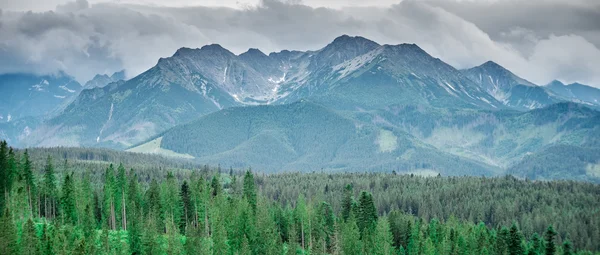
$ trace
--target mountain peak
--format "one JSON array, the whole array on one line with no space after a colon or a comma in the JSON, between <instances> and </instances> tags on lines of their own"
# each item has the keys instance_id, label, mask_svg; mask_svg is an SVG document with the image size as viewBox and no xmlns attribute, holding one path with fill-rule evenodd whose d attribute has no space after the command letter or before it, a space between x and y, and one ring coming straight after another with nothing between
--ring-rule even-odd
<instances>
[{"instance_id":1,"label":"mountain peak","mask_svg":"<svg viewBox=\"0 0 600 255\"><path fill-rule=\"evenodd\" d=\"M554 80L550 82L547 86L566 86L565 84L558 80Z\"/></svg>"},{"instance_id":2,"label":"mountain peak","mask_svg":"<svg viewBox=\"0 0 600 255\"><path fill-rule=\"evenodd\" d=\"M334 41L327 46L348 45L363 45L372 47L376 47L380 45L379 44L375 42L360 36L350 36L345 34L343 35L338 37L334 39Z\"/></svg>"},{"instance_id":3,"label":"mountain peak","mask_svg":"<svg viewBox=\"0 0 600 255\"><path fill-rule=\"evenodd\" d=\"M180 48L175 52L173 56L175 57L178 56L184 56L189 54L197 50L198 49L193 49L185 47L181 47L183 48Z\"/></svg>"},{"instance_id":4,"label":"mountain peak","mask_svg":"<svg viewBox=\"0 0 600 255\"><path fill-rule=\"evenodd\" d=\"M122 70L114 73L110 76L111 80L116 81L120 80L124 80L126 79L125 70Z\"/></svg>"},{"instance_id":5,"label":"mountain peak","mask_svg":"<svg viewBox=\"0 0 600 255\"><path fill-rule=\"evenodd\" d=\"M493 61L490 60L486 62L481 65L480 66L480 67L487 68L506 69L505 68Z\"/></svg>"},{"instance_id":6,"label":"mountain peak","mask_svg":"<svg viewBox=\"0 0 600 255\"><path fill-rule=\"evenodd\" d=\"M262 57L267 56L267 55L263 53L263 52L256 48L250 48L245 52L239 55L240 57L245 56L258 56Z\"/></svg>"}]
</instances>

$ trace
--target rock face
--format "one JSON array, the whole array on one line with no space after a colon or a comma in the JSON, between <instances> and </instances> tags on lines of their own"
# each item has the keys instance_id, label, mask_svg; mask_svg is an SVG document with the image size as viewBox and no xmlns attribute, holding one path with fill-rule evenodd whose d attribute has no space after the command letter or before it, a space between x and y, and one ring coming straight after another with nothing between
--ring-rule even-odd
<instances>
[{"instance_id":1,"label":"rock face","mask_svg":"<svg viewBox=\"0 0 600 255\"><path fill-rule=\"evenodd\" d=\"M84 88L89 89L99 87L101 88L113 82L115 82L126 79L124 70L121 71L117 72L116 72L109 76L106 74L98 74L91 80L85 83Z\"/></svg>"},{"instance_id":2,"label":"rock face","mask_svg":"<svg viewBox=\"0 0 600 255\"><path fill-rule=\"evenodd\" d=\"M530 83L491 61L469 70L459 70L430 55L415 44L381 45L361 37L341 36L318 51L284 51L266 54L255 48L237 55L218 45L209 45L198 49L180 48L173 56L160 59L154 67L131 79L85 89L62 113L44 122L29 134L25 144L47 146L63 145L82 146L99 146L123 149L131 147L193 157L200 161L241 167L250 166L270 171L327 169L334 170L379 170L432 171L445 174L497 174L524 159L524 155L542 155L542 149L557 145L567 145L585 149L599 146L593 136L600 128L596 112L578 105L558 102L583 100ZM99 81L108 81L107 76L99 76ZM136 146L150 141L152 146Z\"/></svg>"},{"instance_id":3,"label":"rock face","mask_svg":"<svg viewBox=\"0 0 600 255\"><path fill-rule=\"evenodd\" d=\"M543 87L538 86L528 81L517 76L508 70L497 64L491 61L489 61L481 65L467 70L463 70L463 73L482 88L486 92L491 95L497 100L501 102L506 106L519 110L529 110L544 107L564 100L551 91Z\"/></svg>"},{"instance_id":4,"label":"rock face","mask_svg":"<svg viewBox=\"0 0 600 255\"><path fill-rule=\"evenodd\" d=\"M580 103L597 108L600 108L600 89L578 83L566 85L559 81L556 80L545 86L548 89L559 95L572 101Z\"/></svg>"}]
</instances>

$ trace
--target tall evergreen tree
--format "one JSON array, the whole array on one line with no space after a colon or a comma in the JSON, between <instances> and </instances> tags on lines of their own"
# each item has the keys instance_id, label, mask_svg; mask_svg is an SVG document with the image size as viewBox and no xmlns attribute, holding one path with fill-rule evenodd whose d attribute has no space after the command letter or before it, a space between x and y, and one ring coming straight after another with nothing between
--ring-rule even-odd
<instances>
[{"instance_id":1,"label":"tall evergreen tree","mask_svg":"<svg viewBox=\"0 0 600 255\"><path fill-rule=\"evenodd\" d=\"M347 184L344 190L344 197L342 203L342 217L345 222L349 217L352 212L353 200L353 187L351 184Z\"/></svg>"},{"instance_id":2,"label":"tall evergreen tree","mask_svg":"<svg viewBox=\"0 0 600 255\"><path fill-rule=\"evenodd\" d=\"M247 170L244 177L243 188L243 192L244 198L246 198L251 207L254 213L256 211L257 201L257 197L256 193L254 177L251 171L252 170Z\"/></svg>"},{"instance_id":3,"label":"tall evergreen tree","mask_svg":"<svg viewBox=\"0 0 600 255\"><path fill-rule=\"evenodd\" d=\"M107 169L106 169L104 178L103 197L103 224L105 224L112 230L116 230L116 226L115 197L115 185L114 168L111 163Z\"/></svg>"},{"instance_id":4,"label":"tall evergreen tree","mask_svg":"<svg viewBox=\"0 0 600 255\"><path fill-rule=\"evenodd\" d=\"M510 231L505 227L503 227L498 231L495 244L495 250L497 255L501 255L508 254L508 248L510 237Z\"/></svg>"},{"instance_id":5,"label":"tall evergreen tree","mask_svg":"<svg viewBox=\"0 0 600 255\"><path fill-rule=\"evenodd\" d=\"M215 197L219 194L221 193L222 189L220 181L220 174L218 173L212 178L211 182L211 186L212 196Z\"/></svg>"},{"instance_id":6,"label":"tall evergreen tree","mask_svg":"<svg viewBox=\"0 0 600 255\"><path fill-rule=\"evenodd\" d=\"M114 191L115 205L115 209L116 225L120 228L127 230L127 215L126 213L127 209L126 202L126 198L125 194L127 190L127 183L128 185L127 179L126 172L125 168L121 162L117 168L117 170Z\"/></svg>"},{"instance_id":7,"label":"tall evergreen tree","mask_svg":"<svg viewBox=\"0 0 600 255\"><path fill-rule=\"evenodd\" d=\"M373 231L376 225L377 221L377 211L374 204L371 193L364 191L360 194L359 203L357 221L361 233L361 237L369 234Z\"/></svg>"},{"instance_id":8,"label":"tall evergreen tree","mask_svg":"<svg viewBox=\"0 0 600 255\"><path fill-rule=\"evenodd\" d=\"M36 199L36 191L35 180L33 172L33 168L31 160L30 160L27 148L23 154L23 161L22 165L21 178L24 182L26 188L28 205L29 210L32 215L36 215L36 203L35 205Z\"/></svg>"},{"instance_id":9,"label":"tall evergreen tree","mask_svg":"<svg viewBox=\"0 0 600 255\"><path fill-rule=\"evenodd\" d=\"M6 173L4 185L5 185L5 192L2 194L10 193L14 185L14 183L18 178L18 171L17 166L18 162L17 157L15 154L15 151L11 148L9 148Z\"/></svg>"},{"instance_id":10,"label":"tall evergreen tree","mask_svg":"<svg viewBox=\"0 0 600 255\"><path fill-rule=\"evenodd\" d=\"M510 255L523 255L524 253L523 247L522 244L522 238L523 238L516 224L514 222L510 229L508 243L508 250Z\"/></svg>"},{"instance_id":11,"label":"tall evergreen tree","mask_svg":"<svg viewBox=\"0 0 600 255\"><path fill-rule=\"evenodd\" d=\"M551 224L547 229L544 235L545 243L545 255L554 255L556 252L556 247L554 239L557 234L553 228Z\"/></svg>"},{"instance_id":12,"label":"tall evergreen tree","mask_svg":"<svg viewBox=\"0 0 600 255\"><path fill-rule=\"evenodd\" d=\"M43 216L50 218L54 218L57 213L57 195L56 180L54 168L51 156L47 156L46 164L44 167L44 180L43 195L44 193L43 204L44 209L43 212Z\"/></svg>"},{"instance_id":13,"label":"tall evergreen tree","mask_svg":"<svg viewBox=\"0 0 600 255\"><path fill-rule=\"evenodd\" d=\"M10 212L9 208L5 208L3 213L0 219L0 254L17 254L18 250L17 237L17 233L14 224L12 220L12 215Z\"/></svg>"},{"instance_id":14,"label":"tall evergreen tree","mask_svg":"<svg viewBox=\"0 0 600 255\"><path fill-rule=\"evenodd\" d=\"M181 197L181 219L179 225L180 232L185 235L188 224L193 220L194 216L193 217L194 214L191 202L191 191L187 183L187 181L184 181L181 187L180 195Z\"/></svg>"},{"instance_id":15,"label":"tall evergreen tree","mask_svg":"<svg viewBox=\"0 0 600 255\"><path fill-rule=\"evenodd\" d=\"M62 211L63 218L65 223L70 224L76 224L77 222L76 198L75 193L75 186L73 178L73 173L70 174L65 172L65 176L62 188L62 195L61 199Z\"/></svg>"},{"instance_id":16,"label":"tall evergreen tree","mask_svg":"<svg viewBox=\"0 0 600 255\"><path fill-rule=\"evenodd\" d=\"M362 243L360 239L360 232L353 215L351 215L345 223L342 223L341 236L342 239L341 244L341 249L344 254L363 254L363 248Z\"/></svg>"},{"instance_id":17,"label":"tall evergreen tree","mask_svg":"<svg viewBox=\"0 0 600 255\"><path fill-rule=\"evenodd\" d=\"M387 218L380 218L377 222L377 226L373 236L374 241L373 245L372 254L377 255L391 255L395 253L393 246L393 239L389 224Z\"/></svg>"},{"instance_id":18,"label":"tall evergreen tree","mask_svg":"<svg viewBox=\"0 0 600 255\"><path fill-rule=\"evenodd\" d=\"M36 255L41 253L40 251L39 240L37 236L35 227L33 221L30 219L28 219L23 228L23 232L20 245L21 249L21 254L26 255Z\"/></svg>"},{"instance_id":19,"label":"tall evergreen tree","mask_svg":"<svg viewBox=\"0 0 600 255\"><path fill-rule=\"evenodd\" d=\"M573 254L573 250L571 242L568 239L564 241L562 247L563 245L563 250L562 255L571 255Z\"/></svg>"}]
</instances>

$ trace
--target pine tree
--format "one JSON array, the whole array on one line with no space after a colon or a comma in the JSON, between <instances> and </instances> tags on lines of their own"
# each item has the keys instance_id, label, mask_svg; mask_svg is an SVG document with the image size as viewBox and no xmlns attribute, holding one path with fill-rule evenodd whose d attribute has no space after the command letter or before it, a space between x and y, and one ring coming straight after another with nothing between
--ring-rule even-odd
<instances>
[{"instance_id":1,"label":"pine tree","mask_svg":"<svg viewBox=\"0 0 600 255\"><path fill-rule=\"evenodd\" d=\"M497 255L501 255L508 254L508 248L510 236L510 232L509 231L506 227L502 227L499 231L496 238L495 249Z\"/></svg>"},{"instance_id":2,"label":"pine tree","mask_svg":"<svg viewBox=\"0 0 600 255\"><path fill-rule=\"evenodd\" d=\"M145 210L150 218L151 218L153 222L152 226L153 226L159 231L163 232L163 227L161 223L163 222L162 207L160 199L160 188L156 180L154 178L151 182L149 187L146 193L147 209Z\"/></svg>"},{"instance_id":3,"label":"pine tree","mask_svg":"<svg viewBox=\"0 0 600 255\"><path fill-rule=\"evenodd\" d=\"M247 200L251 207L253 212L257 211L256 210L257 202L257 197L256 193L254 177L251 171L249 169L244 176L243 189L243 195L246 200L247 198Z\"/></svg>"},{"instance_id":4,"label":"pine tree","mask_svg":"<svg viewBox=\"0 0 600 255\"><path fill-rule=\"evenodd\" d=\"M370 254L381 255L390 255L395 253L393 246L393 239L389 224L387 218L380 218L377 223L376 231L374 233L374 243L372 251L374 252Z\"/></svg>"},{"instance_id":5,"label":"pine tree","mask_svg":"<svg viewBox=\"0 0 600 255\"><path fill-rule=\"evenodd\" d=\"M143 250L142 243L142 231L143 219L142 212L140 206L141 202L138 185L138 179L137 175L132 168L129 173L129 183L127 187L127 205L126 218L128 219L126 223L126 227L128 231L129 245L130 245L129 249L132 254L141 254Z\"/></svg>"},{"instance_id":6,"label":"pine tree","mask_svg":"<svg viewBox=\"0 0 600 255\"><path fill-rule=\"evenodd\" d=\"M508 243L508 250L510 255L522 255L524 252L522 244L522 238L523 238L516 224L514 222L510 229Z\"/></svg>"},{"instance_id":7,"label":"pine tree","mask_svg":"<svg viewBox=\"0 0 600 255\"><path fill-rule=\"evenodd\" d=\"M4 185L5 185L5 192L2 194L6 194L11 192L14 185L14 183L18 177L18 172L17 167L18 161L14 151L12 148L9 148L6 173Z\"/></svg>"},{"instance_id":8,"label":"pine tree","mask_svg":"<svg viewBox=\"0 0 600 255\"><path fill-rule=\"evenodd\" d=\"M341 247L343 254L363 254L362 242L360 239L360 234L358 226L353 216L351 214L346 222L342 223L341 236L342 240L341 243Z\"/></svg>"},{"instance_id":9,"label":"pine tree","mask_svg":"<svg viewBox=\"0 0 600 255\"><path fill-rule=\"evenodd\" d=\"M572 245L570 241L568 239L564 241L562 247L563 245L563 250L562 254L565 255L572 255L573 253Z\"/></svg>"},{"instance_id":10,"label":"pine tree","mask_svg":"<svg viewBox=\"0 0 600 255\"><path fill-rule=\"evenodd\" d=\"M529 254L534 255L538 255L543 253L542 248L543 247L541 238L540 237L537 233L534 233L531 240L532 245L528 253Z\"/></svg>"},{"instance_id":11,"label":"pine tree","mask_svg":"<svg viewBox=\"0 0 600 255\"><path fill-rule=\"evenodd\" d=\"M377 211L374 204L371 194L364 191L360 194L357 221L361 234L361 238L366 235L369 235L374 229L377 223Z\"/></svg>"},{"instance_id":12,"label":"pine tree","mask_svg":"<svg viewBox=\"0 0 600 255\"><path fill-rule=\"evenodd\" d=\"M333 209L329 203L323 202L321 205L321 213L324 220L323 221L324 228L325 242L326 252L331 253L332 253L334 249L333 244L334 246L333 240L335 233L335 216L333 210Z\"/></svg>"},{"instance_id":13,"label":"pine tree","mask_svg":"<svg viewBox=\"0 0 600 255\"><path fill-rule=\"evenodd\" d=\"M50 225L46 224L44 224L42 230L42 235L40 240L41 244L40 243L41 250L41 254L46 255L53 255L53 243L54 239L52 235Z\"/></svg>"},{"instance_id":14,"label":"pine tree","mask_svg":"<svg viewBox=\"0 0 600 255\"><path fill-rule=\"evenodd\" d=\"M17 233L14 224L12 220L12 216L8 207L6 207L0 219L0 254L16 254L18 250L17 237Z\"/></svg>"},{"instance_id":15,"label":"pine tree","mask_svg":"<svg viewBox=\"0 0 600 255\"><path fill-rule=\"evenodd\" d=\"M21 177L24 181L27 192L27 197L29 212L31 212L31 215L36 215L35 211L37 207L35 203L36 191L35 180L32 167L33 168L31 160L30 161L28 150L26 149L23 155L23 159Z\"/></svg>"},{"instance_id":16,"label":"pine tree","mask_svg":"<svg viewBox=\"0 0 600 255\"><path fill-rule=\"evenodd\" d=\"M551 224L547 229L544 235L545 243L545 254L548 255L554 255L556 252L556 248L555 244L554 239L557 234L554 230Z\"/></svg>"},{"instance_id":17,"label":"pine tree","mask_svg":"<svg viewBox=\"0 0 600 255\"><path fill-rule=\"evenodd\" d=\"M70 174L66 173L62 188L62 193L61 202L63 218L65 223L75 225L77 222L76 199L75 194L75 187L72 175L72 173Z\"/></svg>"},{"instance_id":18,"label":"pine tree","mask_svg":"<svg viewBox=\"0 0 600 255\"><path fill-rule=\"evenodd\" d=\"M181 213L181 198L180 194L179 187L173 174L169 172L166 180L163 184L161 192L161 201L165 215L165 220L168 221L175 226L178 226L182 216Z\"/></svg>"},{"instance_id":19,"label":"pine tree","mask_svg":"<svg viewBox=\"0 0 600 255\"><path fill-rule=\"evenodd\" d=\"M57 196L56 179L54 169L52 162L52 158L48 155L44 169L44 199L43 204L44 208L43 215L48 218L55 218L57 211Z\"/></svg>"},{"instance_id":20,"label":"pine tree","mask_svg":"<svg viewBox=\"0 0 600 255\"><path fill-rule=\"evenodd\" d=\"M115 185L114 168L112 164L106 169L105 174L103 193L103 224L105 224L112 230L116 230L115 199Z\"/></svg>"},{"instance_id":21,"label":"pine tree","mask_svg":"<svg viewBox=\"0 0 600 255\"><path fill-rule=\"evenodd\" d=\"M344 221L348 221L347 220L352 212L353 198L352 194L353 192L353 187L351 184L347 184L344 191L344 197L342 203L342 217Z\"/></svg>"},{"instance_id":22,"label":"pine tree","mask_svg":"<svg viewBox=\"0 0 600 255\"><path fill-rule=\"evenodd\" d=\"M181 187L181 193L180 191L181 201L181 212L182 212L180 221L179 225L180 233L184 235L185 235L189 222L191 222L193 218L194 212L193 214L193 209L191 203L191 192L189 187L187 183L187 181L184 181Z\"/></svg>"},{"instance_id":23,"label":"pine tree","mask_svg":"<svg viewBox=\"0 0 600 255\"><path fill-rule=\"evenodd\" d=\"M127 183L128 185L127 179L126 172L125 168L121 162L117 168L117 170L114 191L115 205L115 209L116 225L120 228L127 230L127 213L126 198L125 194L127 190Z\"/></svg>"},{"instance_id":24,"label":"pine tree","mask_svg":"<svg viewBox=\"0 0 600 255\"><path fill-rule=\"evenodd\" d=\"M22 250L21 249L21 254L26 255L35 255L40 254L39 244L39 240L37 236L35 227L33 221L30 219L28 219L23 228L23 235L21 239L21 242L20 246Z\"/></svg>"},{"instance_id":25,"label":"pine tree","mask_svg":"<svg viewBox=\"0 0 600 255\"><path fill-rule=\"evenodd\" d=\"M218 173L212 178L211 183L212 196L215 197L222 192L222 189L220 181L220 176Z\"/></svg>"}]
</instances>

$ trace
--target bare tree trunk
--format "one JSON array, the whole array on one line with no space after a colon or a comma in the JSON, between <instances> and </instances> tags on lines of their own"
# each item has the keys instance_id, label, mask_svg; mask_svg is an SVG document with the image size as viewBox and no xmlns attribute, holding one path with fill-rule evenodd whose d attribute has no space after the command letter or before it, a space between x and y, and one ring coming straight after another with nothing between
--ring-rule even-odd
<instances>
[{"instance_id":1,"label":"bare tree trunk","mask_svg":"<svg viewBox=\"0 0 600 255\"><path fill-rule=\"evenodd\" d=\"M198 224L199 220L198 212L197 209L198 211L197 201L195 204L195 218L194 227L197 228L198 228Z\"/></svg>"},{"instance_id":2,"label":"bare tree trunk","mask_svg":"<svg viewBox=\"0 0 600 255\"><path fill-rule=\"evenodd\" d=\"M29 209L31 213L31 216L33 216L33 208L32 201L31 192L31 188L28 184L27 188L28 190L28 195Z\"/></svg>"},{"instance_id":3,"label":"bare tree trunk","mask_svg":"<svg viewBox=\"0 0 600 255\"><path fill-rule=\"evenodd\" d=\"M305 250L305 243L304 230L304 226L302 220L301 222L301 237L302 249Z\"/></svg>"},{"instance_id":4,"label":"bare tree trunk","mask_svg":"<svg viewBox=\"0 0 600 255\"><path fill-rule=\"evenodd\" d=\"M206 205L205 206L205 213L204 211L205 217L205 222L204 220L205 230L206 236L209 236L209 232L208 217Z\"/></svg>"},{"instance_id":5,"label":"bare tree trunk","mask_svg":"<svg viewBox=\"0 0 600 255\"><path fill-rule=\"evenodd\" d=\"M122 191L122 209L123 207L122 214L122 219L123 229L126 230L127 230L127 222L126 209L125 198L124 191Z\"/></svg>"},{"instance_id":6,"label":"bare tree trunk","mask_svg":"<svg viewBox=\"0 0 600 255\"><path fill-rule=\"evenodd\" d=\"M111 199L110 209L111 215L111 226L112 230L116 230L116 217L115 213L114 200Z\"/></svg>"}]
</instances>

